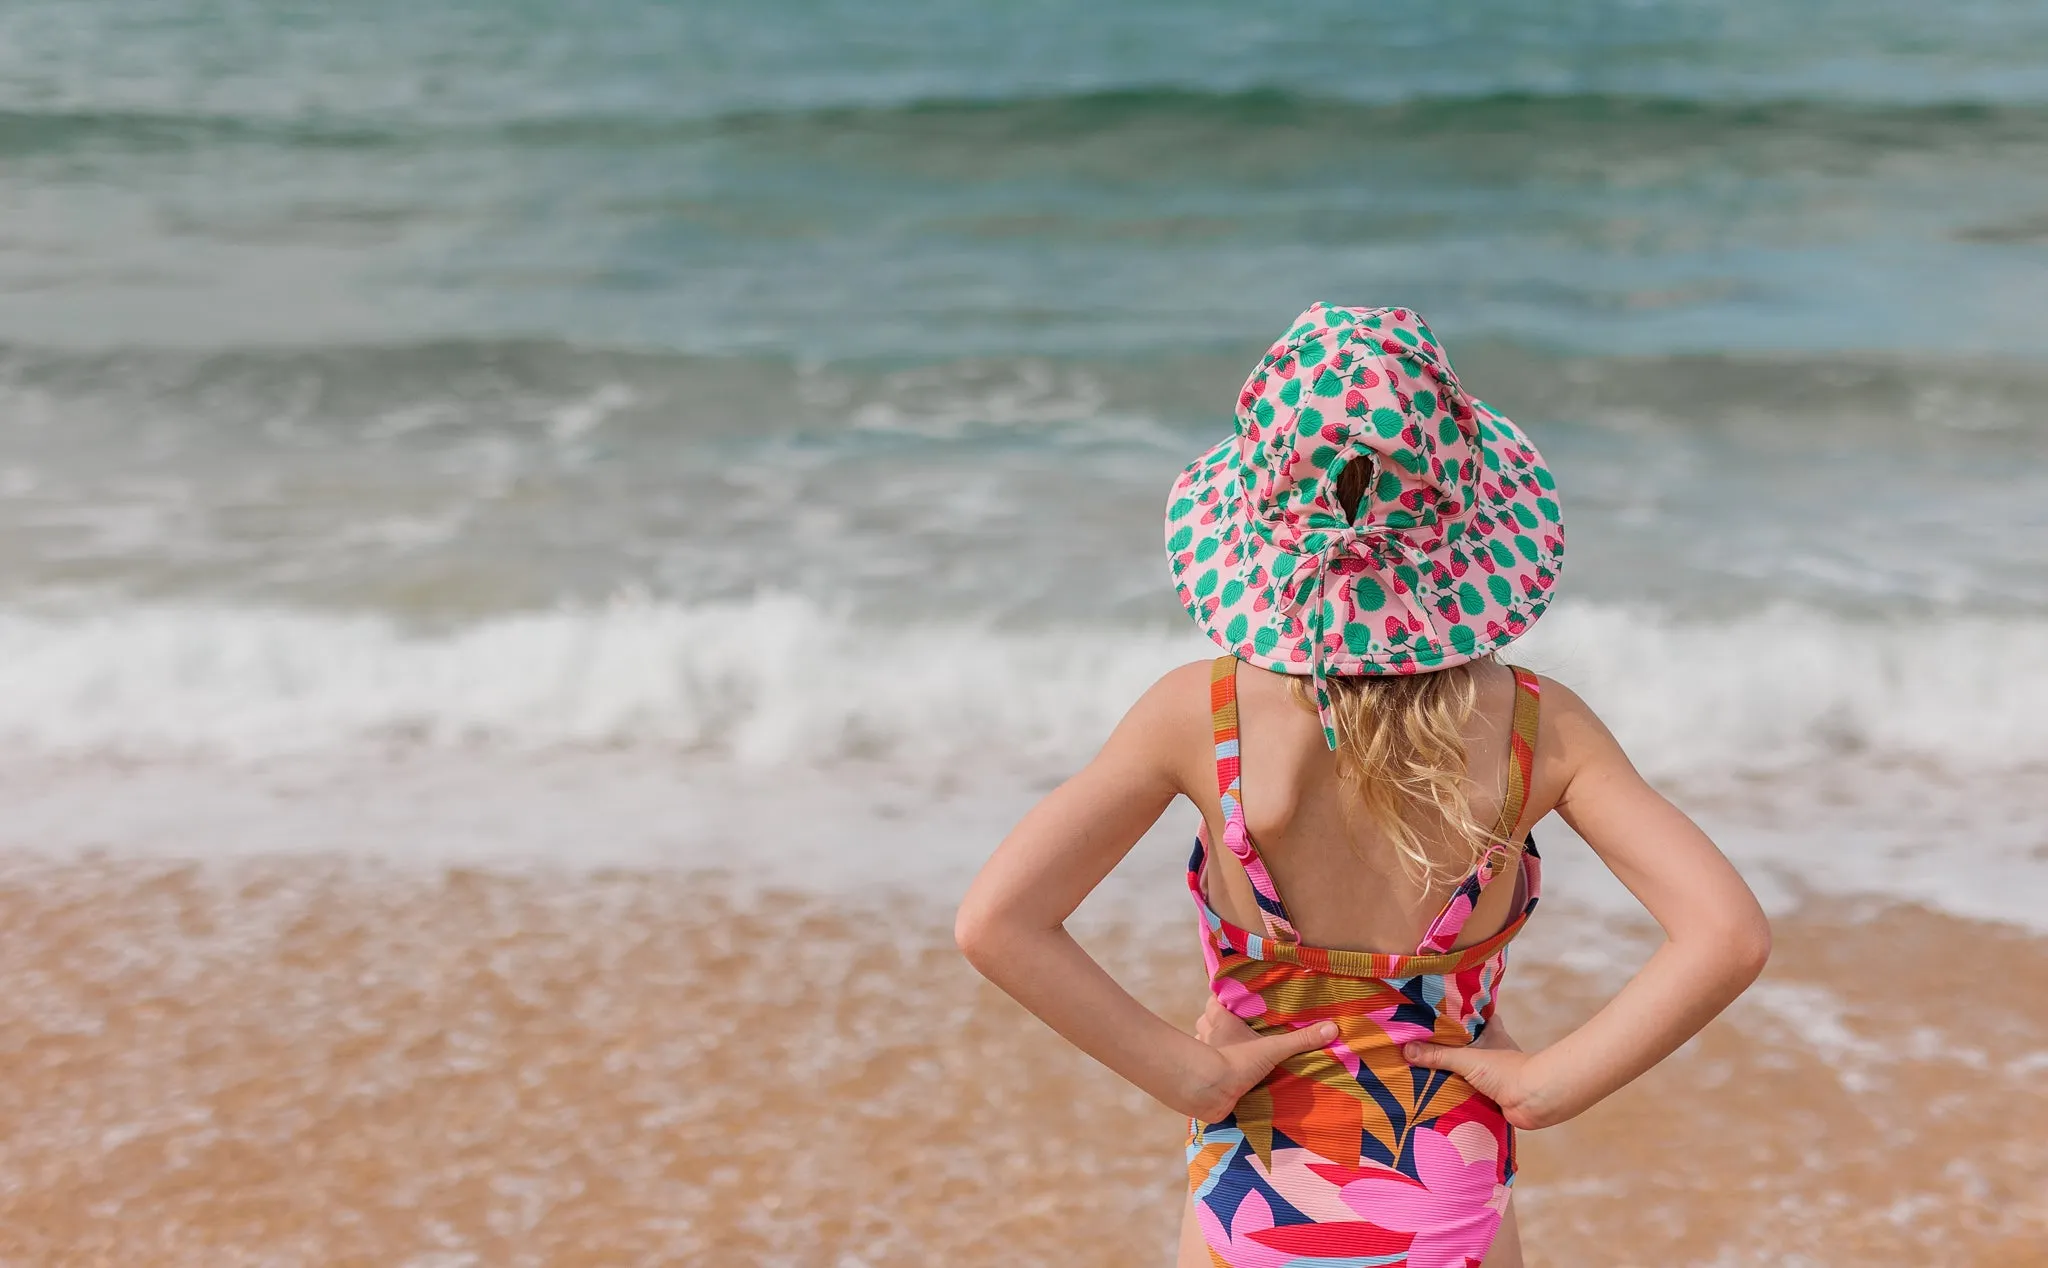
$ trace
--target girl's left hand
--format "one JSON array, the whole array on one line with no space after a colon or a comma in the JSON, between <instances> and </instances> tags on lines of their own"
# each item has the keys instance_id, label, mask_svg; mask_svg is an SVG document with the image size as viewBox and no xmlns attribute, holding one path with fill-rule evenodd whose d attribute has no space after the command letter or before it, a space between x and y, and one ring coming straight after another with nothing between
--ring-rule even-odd
<instances>
[{"instance_id":1,"label":"girl's left hand","mask_svg":"<svg viewBox=\"0 0 2048 1268\"><path fill-rule=\"evenodd\" d=\"M1194 1033L1197 1038L1219 1049L1257 1039L1259 1033L1227 1009L1214 994L1210 994L1194 1027Z\"/></svg>"},{"instance_id":2,"label":"girl's left hand","mask_svg":"<svg viewBox=\"0 0 2048 1268\"><path fill-rule=\"evenodd\" d=\"M1338 1027L1326 1021L1263 1036L1229 1011L1212 995L1195 1027L1195 1036L1223 1057L1221 1073L1198 1094L1203 1103L1194 1116L1212 1123L1232 1112L1239 1098L1259 1083L1282 1061L1326 1045L1338 1038Z\"/></svg>"}]
</instances>

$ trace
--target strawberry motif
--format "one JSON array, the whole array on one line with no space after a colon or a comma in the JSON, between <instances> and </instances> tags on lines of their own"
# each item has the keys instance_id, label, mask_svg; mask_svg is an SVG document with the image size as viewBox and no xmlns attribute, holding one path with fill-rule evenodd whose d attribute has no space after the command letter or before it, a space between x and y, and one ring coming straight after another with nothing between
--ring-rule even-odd
<instances>
[{"instance_id":1,"label":"strawberry motif","mask_svg":"<svg viewBox=\"0 0 2048 1268\"><path fill-rule=\"evenodd\" d=\"M1175 591L1200 624L1248 658L1295 673L1425 672L1493 651L1525 630L1556 587L1562 540L1552 479L1516 427L1464 391L1442 358L1441 345L1411 310L1356 311L1317 306L1272 347L1238 392L1234 436L1187 469L1169 507L1167 553ZM1341 463L1370 444L1383 477L1367 494L1373 514L1360 525L1373 530L1333 552L1329 529L1344 516L1334 494ZM1272 564L1287 551L1312 558L1285 581L1272 575ZM1394 435L1382 436L1375 413Z\"/></svg>"}]
</instances>

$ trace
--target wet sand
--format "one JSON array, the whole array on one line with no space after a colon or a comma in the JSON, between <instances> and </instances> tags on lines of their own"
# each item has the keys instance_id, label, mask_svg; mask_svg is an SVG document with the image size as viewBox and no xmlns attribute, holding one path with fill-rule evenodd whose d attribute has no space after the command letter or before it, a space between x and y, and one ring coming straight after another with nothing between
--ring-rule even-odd
<instances>
[{"instance_id":1,"label":"wet sand","mask_svg":"<svg viewBox=\"0 0 2048 1268\"><path fill-rule=\"evenodd\" d=\"M195 865L115 859L51 862L12 855L0 870L0 1257L7 1264L720 1265L1127 1265L1169 1262L1181 1186L1178 1120L1070 1050L965 969L951 949L943 906L928 899L832 901L790 892L738 893L711 875L430 870L296 858ZM2022 1264L2048 1260L2048 940L1910 906L1826 899L1778 920L1778 955L1758 991L1662 1068L1575 1122L1528 1136L1517 1194L1531 1264ZM1585 1015L1650 945L1647 934L1550 900L1512 965L1506 1010L1520 1037L1538 1042ZM1134 921L1095 928L1089 943L1151 1002L1191 1018L1203 989L1186 927Z\"/></svg>"}]
</instances>

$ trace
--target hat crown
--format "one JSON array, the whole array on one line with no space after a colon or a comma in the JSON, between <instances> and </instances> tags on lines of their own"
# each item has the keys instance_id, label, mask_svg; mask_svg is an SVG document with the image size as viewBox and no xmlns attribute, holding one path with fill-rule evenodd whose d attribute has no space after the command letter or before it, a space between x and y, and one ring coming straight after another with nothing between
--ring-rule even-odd
<instances>
[{"instance_id":1,"label":"hat crown","mask_svg":"<svg viewBox=\"0 0 2048 1268\"><path fill-rule=\"evenodd\" d=\"M1320 551L1331 535L1366 527L1437 540L1442 521L1470 509L1479 472L1479 419L1438 341L1420 316L1407 308L1357 308L1318 302L1305 310L1255 367L1239 394L1236 422L1245 493L1262 537L1295 554ZM1338 477L1346 465L1363 454L1373 457L1378 475L1361 500L1355 519L1346 515L1337 495Z\"/></svg>"},{"instance_id":2,"label":"hat crown","mask_svg":"<svg viewBox=\"0 0 2048 1268\"><path fill-rule=\"evenodd\" d=\"M1313 678L1327 743L1337 744L1326 680L1333 675L1416 673L1457 665L1505 646L1527 630L1548 605L1563 559L1564 533L1554 480L1526 435L1513 421L1464 390L1430 328L1411 309L1310 306L1257 364L1239 396L1234 431L1182 470L1166 508L1165 543L1178 597L1213 641L1250 665ZM1363 454L1373 458L1377 476L1353 515L1347 514L1337 491L1344 468Z\"/></svg>"}]
</instances>

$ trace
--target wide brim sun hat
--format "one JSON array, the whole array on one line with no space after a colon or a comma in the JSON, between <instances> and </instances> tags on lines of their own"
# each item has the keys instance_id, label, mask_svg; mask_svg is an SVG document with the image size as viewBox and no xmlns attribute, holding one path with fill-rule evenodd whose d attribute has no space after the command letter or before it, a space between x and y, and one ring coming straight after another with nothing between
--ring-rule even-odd
<instances>
[{"instance_id":1,"label":"wide brim sun hat","mask_svg":"<svg viewBox=\"0 0 2048 1268\"><path fill-rule=\"evenodd\" d=\"M1524 634L1548 606L1563 562L1564 534L1554 478L1520 427L1463 389L1440 343L1417 313L1405 308L1354 308L1318 302L1305 310L1253 370L1237 400L1235 432L1184 469L1173 488L1166 517L1166 547L1181 602L1213 642L1245 662L1274 672L1311 677L1327 745L1337 744L1326 677L1405 674L1446 669L1497 651ZM1338 499L1338 474L1359 457L1371 457L1378 474L1351 519Z\"/></svg>"}]
</instances>

